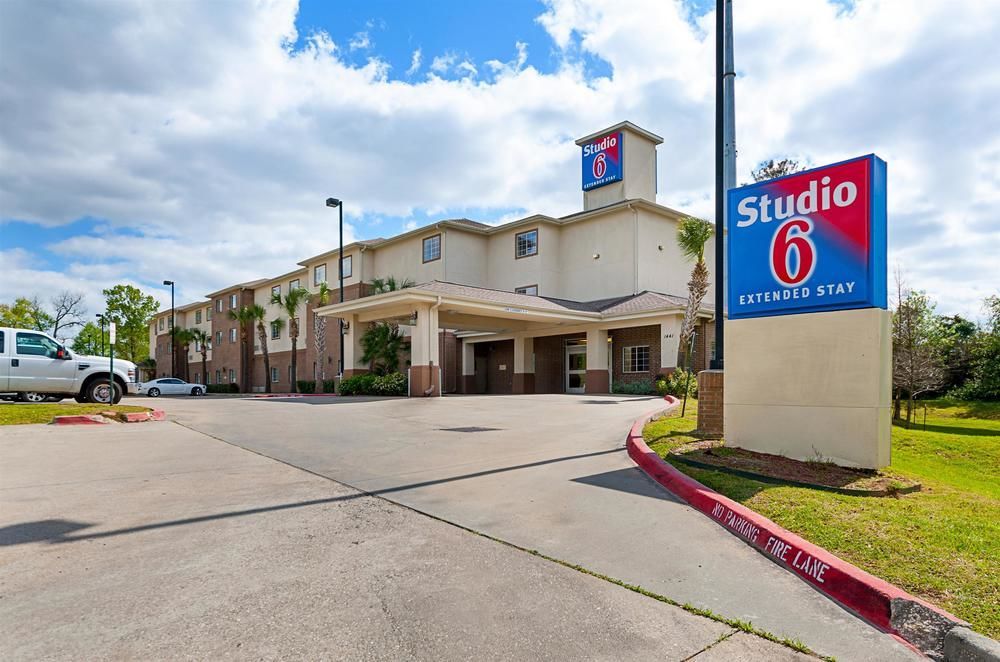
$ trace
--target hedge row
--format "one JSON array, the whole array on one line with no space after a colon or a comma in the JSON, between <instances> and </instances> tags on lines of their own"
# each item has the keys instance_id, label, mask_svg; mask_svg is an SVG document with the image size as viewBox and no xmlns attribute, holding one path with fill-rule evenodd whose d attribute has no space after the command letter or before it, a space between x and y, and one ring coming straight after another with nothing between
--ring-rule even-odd
<instances>
[{"instance_id":1,"label":"hedge row","mask_svg":"<svg viewBox=\"0 0 1000 662\"><path fill-rule=\"evenodd\" d=\"M406 375L396 372L384 375L363 374L344 379L340 382L340 395L344 396L357 395L399 396L406 395L407 383Z\"/></svg>"}]
</instances>

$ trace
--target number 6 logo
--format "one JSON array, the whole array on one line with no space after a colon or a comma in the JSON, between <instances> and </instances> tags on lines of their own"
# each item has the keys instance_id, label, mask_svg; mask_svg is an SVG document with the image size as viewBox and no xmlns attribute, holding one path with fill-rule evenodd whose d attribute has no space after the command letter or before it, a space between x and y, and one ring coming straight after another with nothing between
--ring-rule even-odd
<instances>
[{"instance_id":1,"label":"number 6 logo","mask_svg":"<svg viewBox=\"0 0 1000 662\"><path fill-rule=\"evenodd\" d=\"M807 281L815 269L816 261L815 245L808 236L813 228L812 222L806 217L795 217L785 222L777 229L772 240L770 250L770 263L772 275L784 286L794 286Z\"/></svg>"},{"instance_id":2,"label":"number 6 logo","mask_svg":"<svg viewBox=\"0 0 1000 662\"><path fill-rule=\"evenodd\" d=\"M598 179L603 177L607 169L606 158L606 154L602 152L595 157L593 162L592 169L594 177Z\"/></svg>"}]
</instances>

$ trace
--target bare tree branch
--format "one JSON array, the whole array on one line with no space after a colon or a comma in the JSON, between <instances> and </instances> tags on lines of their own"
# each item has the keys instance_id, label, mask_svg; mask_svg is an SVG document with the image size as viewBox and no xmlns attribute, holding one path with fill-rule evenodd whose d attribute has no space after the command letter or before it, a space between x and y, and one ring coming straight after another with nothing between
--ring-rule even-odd
<instances>
[{"instance_id":1,"label":"bare tree branch","mask_svg":"<svg viewBox=\"0 0 1000 662\"><path fill-rule=\"evenodd\" d=\"M84 294L64 291L50 299L53 307L52 322L52 336L58 338L60 330L76 326L83 326L86 309L83 303Z\"/></svg>"}]
</instances>

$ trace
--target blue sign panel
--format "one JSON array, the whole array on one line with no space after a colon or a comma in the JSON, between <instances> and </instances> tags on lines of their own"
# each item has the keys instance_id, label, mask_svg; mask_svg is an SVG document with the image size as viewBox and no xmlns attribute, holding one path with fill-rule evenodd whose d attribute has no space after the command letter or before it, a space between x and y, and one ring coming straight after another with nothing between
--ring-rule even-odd
<instances>
[{"instance_id":1,"label":"blue sign panel","mask_svg":"<svg viewBox=\"0 0 1000 662\"><path fill-rule=\"evenodd\" d=\"M886 187L886 163L874 155L870 155L730 190L728 194L727 242L729 271L728 286L728 311L730 319L872 307L887 308Z\"/></svg>"},{"instance_id":2,"label":"blue sign panel","mask_svg":"<svg viewBox=\"0 0 1000 662\"><path fill-rule=\"evenodd\" d=\"M582 187L585 192L623 179L623 138L621 132L615 132L598 137L588 143L582 145Z\"/></svg>"}]
</instances>

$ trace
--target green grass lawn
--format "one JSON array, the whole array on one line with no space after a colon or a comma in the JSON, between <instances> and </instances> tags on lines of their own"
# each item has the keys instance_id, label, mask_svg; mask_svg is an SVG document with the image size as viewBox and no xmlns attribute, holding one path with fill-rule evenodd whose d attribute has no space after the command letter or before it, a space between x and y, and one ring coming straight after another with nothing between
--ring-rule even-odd
<instances>
[{"instance_id":1,"label":"green grass lawn","mask_svg":"<svg viewBox=\"0 0 1000 662\"><path fill-rule=\"evenodd\" d=\"M1000 639L1000 404L928 401L927 430L893 426L891 471L922 482L923 491L895 498L855 497L802 488L777 486L675 463L676 468L857 566L939 606L970 622L977 631ZM696 408L690 401L684 419L677 413L645 426L644 438L654 451L665 457L670 449L694 439L688 434L696 428ZM922 402L919 421L923 419Z\"/></svg>"},{"instance_id":2,"label":"green grass lawn","mask_svg":"<svg viewBox=\"0 0 1000 662\"><path fill-rule=\"evenodd\" d=\"M111 406L98 404L81 404L73 402L69 403L16 404L12 403L0 404L0 425L10 425L48 423L56 416L66 415L95 414L105 411L136 412L149 411L147 407L124 405Z\"/></svg>"}]
</instances>

